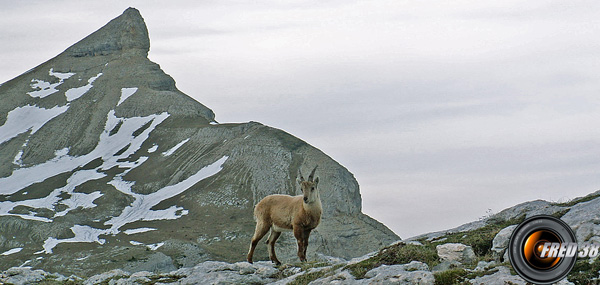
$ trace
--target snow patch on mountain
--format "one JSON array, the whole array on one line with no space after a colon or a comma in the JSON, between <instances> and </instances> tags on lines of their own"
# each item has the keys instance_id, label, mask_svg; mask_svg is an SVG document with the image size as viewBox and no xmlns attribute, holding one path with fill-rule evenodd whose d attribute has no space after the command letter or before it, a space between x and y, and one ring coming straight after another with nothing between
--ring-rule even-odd
<instances>
[{"instance_id":1,"label":"snow patch on mountain","mask_svg":"<svg viewBox=\"0 0 600 285\"><path fill-rule=\"evenodd\" d=\"M132 87L134 88L122 88L121 90L121 94L119 102L117 103L117 107L129 97L133 95L138 89L137 87Z\"/></svg>"},{"instance_id":2,"label":"snow patch on mountain","mask_svg":"<svg viewBox=\"0 0 600 285\"><path fill-rule=\"evenodd\" d=\"M21 147L21 149L15 156L13 160L13 164L14 164L20 167L23 167L22 158L23 152L24 154L23 150L27 145L29 141L29 139L27 139L23 144Z\"/></svg>"},{"instance_id":3,"label":"snow patch on mountain","mask_svg":"<svg viewBox=\"0 0 600 285\"><path fill-rule=\"evenodd\" d=\"M153 146L148 149L148 153L153 153L158 149L158 145L156 144L153 145Z\"/></svg>"},{"instance_id":4,"label":"snow patch on mountain","mask_svg":"<svg viewBox=\"0 0 600 285\"><path fill-rule=\"evenodd\" d=\"M69 102L70 102L79 98L89 91L93 86L93 82L100 77L103 73L100 73L93 77L92 77L88 80L88 84L80 87L70 89L65 92L65 96Z\"/></svg>"},{"instance_id":5,"label":"snow patch on mountain","mask_svg":"<svg viewBox=\"0 0 600 285\"><path fill-rule=\"evenodd\" d=\"M190 140L189 138L182 141L170 149L162 153L163 156L169 156L173 154L176 151L182 146Z\"/></svg>"},{"instance_id":6,"label":"snow patch on mountain","mask_svg":"<svg viewBox=\"0 0 600 285\"><path fill-rule=\"evenodd\" d=\"M145 228L146 227L142 228L130 229L124 231L125 234L130 235L141 233L149 232L150 231L154 231L158 229L154 228Z\"/></svg>"},{"instance_id":7,"label":"snow patch on mountain","mask_svg":"<svg viewBox=\"0 0 600 285\"><path fill-rule=\"evenodd\" d=\"M26 105L28 106L18 107L9 112L5 123L0 128L0 144L1 144L21 134L29 131L31 135L36 132L45 124L49 121L65 112L69 108L67 105L63 106L57 106L47 109L36 106Z\"/></svg>"},{"instance_id":8,"label":"snow patch on mountain","mask_svg":"<svg viewBox=\"0 0 600 285\"><path fill-rule=\"evenodd\" d=\"M50 254L52 253L53 248L62 243L76 243L83 242L85 243L96 242L102 245L106 242L104 239L99 239L99 235L104 232L104 230L92 228L93 227L78 225L76 225L70 228L75 236L73 238L63 239L56 239L52 237L48 238L45 242L43 246L44 250L35 254L43 253Z\"/></svg>"},{"instance_id":9,"label":"snow patch on mountain","mask_svg":"<svg viewBox=\"0 0 600 285\"><path fill-rule=\"evenodd\" d=\"M65 73L55 72L50 68L49 75L53 76L59 79L59 83L52 83L46 82L42 80L36 79L32 79L31 84L30 83L31 88L36 90L26 93L32 97L43 98L53 94L60 90L55 89L60 85L67 79L76 74L74 73Z\"/></svg>"},{"instance_id":10,"label":"snow patch on mountain","mask_svg":"<svg viewBox=\"0 0 600 285\"><path fill-rule=\"evenodd\" d=\"M5 256L6 256L20 252L23 248L14 248L12 249L11 249L5 252L0 254L0 255Z\"/></svg>"}]
</instances>

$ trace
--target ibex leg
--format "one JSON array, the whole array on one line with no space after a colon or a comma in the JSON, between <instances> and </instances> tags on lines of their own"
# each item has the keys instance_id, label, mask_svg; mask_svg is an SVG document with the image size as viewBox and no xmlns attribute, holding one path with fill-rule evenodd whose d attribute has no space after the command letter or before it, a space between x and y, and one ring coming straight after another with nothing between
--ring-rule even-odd
<instances>
[{"instance_id":1,"label":"ibex leg","mask_svg":"<svg viewBox=\"0 0 600 285\"><path fill-rule=\"evenodd\" d=\"M305 236L304 238L305 232L305 231L298 227L294 227L294 235L297 240L298 246L298 256L301 262L305 262L306 260L306 254L305 256L306 249Z\"/></svg>"},{"instance_id":2,"label":"ibex leg","mask_svg":"<svg viewBox=\"0 0 600 285\"><path fill-rule=\"evenodd\" d=\"M250 263L254 262L252 260L255 248L258 243L266 234L269 230L270 229L270 225L261 222L257 222L254 235L251 241L251 243L249 251L247 257L247 261Z\"/></svg>"},{"instance_id":3,"label":"ibex leg","mask_svg":"<svg viewBox=\"0 0 600 285\"><path fill-rule=\"evenodd\" d=\"M277 265L281 265L281 263L277 258L275 252L275 243L281 234L281 232L275 231L272 229L269 237L267 242L269 251L269 256L272 262L273 262Z\"/></svg>"}]
</instances>

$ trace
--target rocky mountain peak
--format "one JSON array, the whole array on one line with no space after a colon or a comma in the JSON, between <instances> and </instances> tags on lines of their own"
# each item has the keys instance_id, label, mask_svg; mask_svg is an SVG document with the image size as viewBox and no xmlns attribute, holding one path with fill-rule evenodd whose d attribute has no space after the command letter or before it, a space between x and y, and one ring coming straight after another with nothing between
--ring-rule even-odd
<instances>
[{"instance_id":1,"label":"rocky mountain peak","mask_svg":"<svg viewBox=\"0 0 600 285\"><path fill-rule=\"evenodd\" d=\"M147 58L149 47L148 32L139 12L131 7L106 25L55 57L0 86L0 253L7 253L0 263L0 270L25 264L34 268L85 276L107 269L106 260L111 260L109 267L166 272L208 260L238 261L244 259L254 230L253 205L269 194L299 194L295 181L300 168L305 174L317 164L324 207L321 225L312 233L308 255L312 259L319 253L349 258L368 253L399 238L383 225L360 212L361 198L357 181L348 170L319 150L286 132L256 123L218 124L211 110L176 88L175 80ZM281 260L296 260L296 243L293 235L284 235L278 240ZM258 248L256 260L267 259L267 252Z\"/></svg>"},{"instance_id":2,"label":"rocky mountain peak","mask_svg":"<svg viewBox=\"0 0 600 285\"><path fill-rule=\"evenodd\" d=\"M127 8L122 15L112 20L103 27L77 43L66 50L66 54L73 57L80 57L104 55L108 55L116 53L130 53L147 56L150 45L148 31L144 21L139 11L134 8Z\"/></svg>"}]
</instances>

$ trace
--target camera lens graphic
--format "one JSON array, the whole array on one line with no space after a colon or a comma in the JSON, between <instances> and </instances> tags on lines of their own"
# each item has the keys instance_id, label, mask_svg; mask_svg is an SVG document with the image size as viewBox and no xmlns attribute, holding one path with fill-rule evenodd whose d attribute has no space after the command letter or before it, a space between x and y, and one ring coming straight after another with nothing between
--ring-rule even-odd
<instances>
[{"instance_id":1,"label":"camera lens graphic","mask_svg":"<svg viewBox=\"0 0 600 285\"><path fill-rule=\"evenodd\" d=\"M546 256L542 257L543 249L545 243L560 243L564 242L553 232L548 230L539 230L530 234L527 238L524 245L523 249L523 253L525 258L529 265L537 269L545 270L550 269L557 265L561 259L560 257L552 257Z\"/></svg>"},{"instance_id":2,"label":"camera lens graphic","mask_svg":"<svg viewBox=\"0 0 600 285\"><path fill-rule=\"evenodd\" d=\"M555 257L549 256L544 251L544 247L546 243L576 243L576 238L570 227L560 219L550 216L544 215L540 215L529 218L522 223L514 230L509 243L508 251L511 264L517 273L524 279L529 282L537 284L551 284L564 278L572 269L576 261L576 257ZM545 253L543 257L541 253Z\"/></svg>"}]
</instances>

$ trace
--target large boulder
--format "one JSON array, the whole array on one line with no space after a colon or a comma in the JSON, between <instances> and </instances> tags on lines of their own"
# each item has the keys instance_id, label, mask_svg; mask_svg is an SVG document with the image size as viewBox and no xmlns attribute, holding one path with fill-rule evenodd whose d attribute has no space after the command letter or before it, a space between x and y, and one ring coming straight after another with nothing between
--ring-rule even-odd
<instances>
[{"instance_id":1,"label":"large boulder","mask_svg":"<svg viewBox=\"0 0 600 285\"><path fill-rule=\"evenodd\" d=\"M463 264L468 264L474 262L476 258L475 254L471 246L469 246L459 243L447 243L436 246L437 253L442 262L457 262Z\"/></svg>"}]
</instances>

